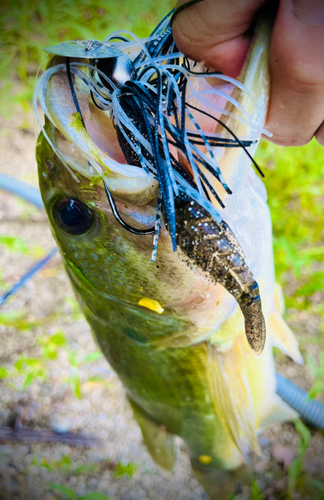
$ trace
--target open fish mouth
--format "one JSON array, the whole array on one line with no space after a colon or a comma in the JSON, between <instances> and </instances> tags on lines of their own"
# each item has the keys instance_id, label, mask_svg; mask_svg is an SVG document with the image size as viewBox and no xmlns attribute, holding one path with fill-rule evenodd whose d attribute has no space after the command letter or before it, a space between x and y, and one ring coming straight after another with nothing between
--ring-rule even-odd
<instances>
[{"instance_id":1,"label":"open fish mouth","mask_svg":"<svg viewBox=\"0 0 324 500\"><path fill-rule=\"evenodd\" d=\"M35 93L35 109L40 123L37 105L38 100L49 123L41 130L57 156L77 182L80 175L104 188L114 215L124 228L139 234L154 233L152 261L156 256L159 233L163 219L167 225L174 250L178 249L182 257L214 282L219 282L236 298L248 323L246 327L249 343L256 352L262 352L265 339L265 330L257 284L244 260L244 253L225 221L234 221L238 202L248 178L252 156L262 133L268 95L265 83L267 72L267 33L263 32L257 37L239 81L208 70L179 53L173 41L169 14L147 40L140 40L133 33L117 31L103 41L71 42L46 49L56 56L38 81ZM154 202L156 206L156 224L147 230L136 230L123 222L114 203L115 198L140 206ZM201 214L193 220L200 238L197 242L190 229L192 222L188 203ZM200 224L215 230L213 234L200 234ZM200 254L192 250L192 242L194 247L204 245L205 250ZM204 256L208 246L210 254Z\"/></svg>"}]
</instances>

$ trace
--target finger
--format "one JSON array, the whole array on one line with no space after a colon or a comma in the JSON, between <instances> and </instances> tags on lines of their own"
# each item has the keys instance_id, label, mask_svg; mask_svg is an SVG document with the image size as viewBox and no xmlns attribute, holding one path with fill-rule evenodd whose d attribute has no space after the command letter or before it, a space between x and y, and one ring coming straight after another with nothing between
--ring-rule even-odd
<instances>
[{"instance_id":1,"label":"finger","mask_svg":"<svg viewBox=\"0 0 324 500\"><path fill-rule=\"evenodd\" d=\"M192 59L198 61L204 61L208 67L234 77L238 76L249 49L251 38L250 28L253 23L256 13L266 0L203 0L203 1L185 8L176 15L173 22L173 36L179 50ZM179 0L177 6L184 5L188 0Z\"/></svg>"},{"instance_id":2,"label":"finger","mask_svg":"<svg viewBox=\"0 0 324 500\"><path fill-rule=\"evenodd\" d=\"M277 144L288 145L302 145L309 142L317 129L318 138L323 144L324 132L321 124L324 118L324 1L318 0L281 0L272 36L270 55L271 93L266 128L274 134L271 140Z\"/></svg>"},{"instance_id":3,"label":"finger","mask_svg":"<svg viewBox=\"0 0 324 500\"><path fill-rule=\"evenodd\" d=\"M323 122L319 128L317 130L315 134L315 136L318 142L323 146L324 146L324 119Z\"/></svg>"}]
</instances>

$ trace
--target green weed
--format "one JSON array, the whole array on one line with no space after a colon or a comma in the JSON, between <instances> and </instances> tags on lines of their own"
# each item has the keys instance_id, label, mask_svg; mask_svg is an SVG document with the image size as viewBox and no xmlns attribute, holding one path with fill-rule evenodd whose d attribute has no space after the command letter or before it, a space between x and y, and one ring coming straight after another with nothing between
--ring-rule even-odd
<instances>
[{"instance_id":1,"label":"green weed","mask_svg":"<svg viewBox=\"0 0 324 500\"><path fill-rule=\"evenodd\" d=\"M41 379L45 380L47 377L47 372L46 368L41 360L37 358L29 358L22 354L15 363L13 367L14 368L10 375L11 378L18 376L22 377L22 383L18 385L12 383L8 383L8 386L13 388L18 391L23 391L32 385L36 379Z\"/></svg>"},{"instance_id":2,"label":"green weed","mask_svg":"<svg viewBox=\"0 0 324 500\"><path fill-rule=\"evenodd\" d=\"M288 298L287 305L299 309L304 308L308 298L319 289L324 281L323 255L324 247L324 236L322 202L324 190L324 148L314 140L307 145L299 148L277 146L262 140L255 159L264 168L265 176L265 182L268 192L268 201L272 217L275 261L276 275L277 280L284 286L290 284L292 276L301 283L293 296Z\"/></svg>"},{"instance_id":3,"label":"green weed","mask_svg":"<svg viewBox=\"0 0 324 500\"><path fill-rule=\"evenodd\" d=\"M67 340L62 331L58 331L57 333L51 336L46 336L37 338L36 341L42 348L42 356L46 359L56 359L58 355L59 350L67 345Z\"/></svg>"},{"instance_id":4,"label":"green weed","mask_svg":"<svg viewBox=\"0 0 324 500\"><path fill-rule=\"evenodd\" d=\"M17 236L7 235L0 235L0 245L6 248L9 252L19 254L23 254L37 258L41 258L44 254L44 249L38 245L34 245L32 246L23 239Z\"/></svg>"},{"instance_id":5,"label":"green weed","mask_svg":"<svg viewBox=\"0 0 324 500\"><path fill-rule=\"evenodd\" d=\"M255 480L252 482L251 489L251 500L262 500L262 494L257 483L257 480Z\"/></svg>"},{"instance_id":6,"label":"green weed","mask_svg":"<svg viewBox=\"0 0 324 500\"><path fill-rule=\"evenodd\" d=\"M15 328L19 330L29 330L38 326L41 322L38 320L28 320L27 311L10 310L12 311L8 311L0 313L0 325L7 327L11 327Z\"/></svg>"},{"instance_id":7,"label":"green weed","mask_svg":"<svg viewBox=\"0 0 324 500\"><path fill-rule=\"evenodd\" d=\"M312 387L308 392L309 398L311 399L324 392L324 349L320 354L318 365L315 360L312 356L308 356L307 361L312 373L314 379L314 383Z\"/></svg>"},{"instance_id":8,"label":"green weed","mask_svg":"<svg viewBox=\"0 0 324 500\"><path fill-rule=\"evenodd\" d=\"M30 463L30 465L35 465L39 467L43 467L51 472L59 471L66 475L77 475L90 473L94 473L98 472L99 468L99 464L91 464L85 463L76 467L69 455L63 455L59 460L49 461L45 459L38 459L36 456Z\"/></svg>"},{"instance_id":9,"label":"green weed","mask_svg":"<svg viewBox=\"0 0 324 500\"><path fill-rule=\"evenodd\" d=\"M288 488L287 492L289 500L294 498L294 492L297 486L304 487L304 481L305 477L302 473L303 469L303 463L304 457L309 445L311 440L311 436L310 432L304 424L299 419L294 422L296 430L299 434L301 439L298 448L297 456L291 463L289 467L288 474Z\"/></svg>"},{"instance_id":10,"label":"green weed","mask_svg":"<svg viewBox=\"0 0 324 500\"><path fill-rule=\"evenodd\" d=\"M95 491L87 493L86 494L82 496L78 496L75 491L69 488L62 484L55 483L51 483L47 485L49 489L50 489L56 492L61 496L68 499L75 500L109 500L109 497L106 495Z\"/></svg>"},{"instance_id":11,"label":"green weed","mask_svg":"<svg viewBox=\"0 0 324 500\"><path fill-rule=\"evenodd\" d=\"M138 465L136 463L132 463L124 464L122 462L118 462L115 472L114 476L115 478L119 478L125 476L129 478L131 478L137 470L138 469Z\"/></svg>"}]
</instances>

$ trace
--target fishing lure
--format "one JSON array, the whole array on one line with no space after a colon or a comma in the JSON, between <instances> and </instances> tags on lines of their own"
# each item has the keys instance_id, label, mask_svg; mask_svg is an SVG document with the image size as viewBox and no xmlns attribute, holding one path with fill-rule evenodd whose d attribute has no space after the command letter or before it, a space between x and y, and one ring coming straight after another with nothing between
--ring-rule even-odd
<instances>
[{"instance_id":1,"label":"fishing lure","mask_svg":"<svg viewBox=\"0 0 324 500\"><path fill-rule=\"evenodd\" d=\"M261 354L265 341L265 328L258 285L244 261L244 254L234 235L222 218L220 210L225 208L224 195L231 195L232 191L225 180L214 152L216 148L241 148L262 174L248 149L257 139L241 139L219 118L220 113L248 126L256 135L261 133L259 125L255 124L239 100L231 95L234 87L240 92L249 93L243 84L221 74L205 70L179 53L173 40L170 22L172 12L159 25L147 40L139 40L133 33L117 31L101 43L95 40L68 42L44 50L60 57L59 63L50 67L40 78L35 93L48 119L60 130L66 129L57 111L48 103L46 95L55 77L66 73L70 95L76 111L73 116L79 130L83 126L83 141L74 142L86 160L88 175L95 172L101 177L113 214L122 227L136 235L154 234L152 261L156 260L159 234L163 219L167 225L171 237L173 250L180 249L184 259L202 270L215 283L219 282L235 297L245 317L247 339L254 350ZM143 229L136 228L125 222L119 213L111 191L108 172L131 175L149 182L155 181L159 193L154 226ZM116 131L119 145L129 168L123 167L110 157L99 153L89 143L89 133L79 102L86 88L90 92L92 104L101 111L108 113ZM55 153L75 177L67 158L57 146L53 137L42 127L43 133ZM228 91L206 84L206 77L228 83ZM191 251L202 246L201 218L209 237L204 236L204 250L197 255ZM206 118L220 130L216 133L204 130L203 122ZM219 107L218 100L228 102L236 112ZM198 81L204 81L205 88L197 89ZM183 245L183 232L188 237ZM187 230L194 223L194 231ZM186 211L188 203L193 205ZM137 47L139 51L131 53Z\"/></svg>"}]
</instances>

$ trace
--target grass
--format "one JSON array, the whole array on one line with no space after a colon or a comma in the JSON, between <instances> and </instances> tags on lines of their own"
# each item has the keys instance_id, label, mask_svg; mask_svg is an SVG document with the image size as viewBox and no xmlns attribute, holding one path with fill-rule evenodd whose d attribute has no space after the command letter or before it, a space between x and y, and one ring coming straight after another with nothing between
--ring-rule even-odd
<instances>
[{"instance_id":1,"label":"grass","mask_svg":"<svg viewBox=\"0 0 324 500\"><path fill-rule=\"evenodd\" d=\"M75 500L109 500L109 497L106 495L95 491L84 494L86 495L78 496L77 494L73 489L69 488L62 484L51 483L48 484L48 488L54 491L59 494L60 498Z\"/></svg>"},{"instance_id":2,"label":"grass","mask_svg":"<svg viewBox=\"0 0 324 500\"><path fill-rule=\"evenodd\" d=\"M101 41L110 33L118 29L133 30L139 37L147 37L153 28L173 7L176 2L160 0L139 0L135 2L124 0L77 0L58 0L54 2L43 0L2 0L0 8L0 31L1 35L0 54L0 70L3 77L0 89L0 108L3 115L10 116L12 104L20 104L25 109L29 109L35 82L35 77L38 67L44 62L46 55L42 48L48 46L58 44L65 40L95 38Z\"/></svg>"},{"instance_id":3,"label":"grass","mask_svg":"<svg viewBox=\"0 0 324 500\"><path fill-rule=\"evenodd\" d=\"M323 209L322 207L324 191L324 148L314 140L304 147L280 147L264 141L260 145L257 155L257 160L264 168L266 176L265 183L268 190L269 202L273 224L276 271L277 277L284 285L289 277L291 271L295 279L299 279L306 275L311 276L313 284L301 287L297 295L310 295L318 289L318 282L324 275L324 270L314 264L323 262L324 245Z\"/></svg>"}]
</instances>

